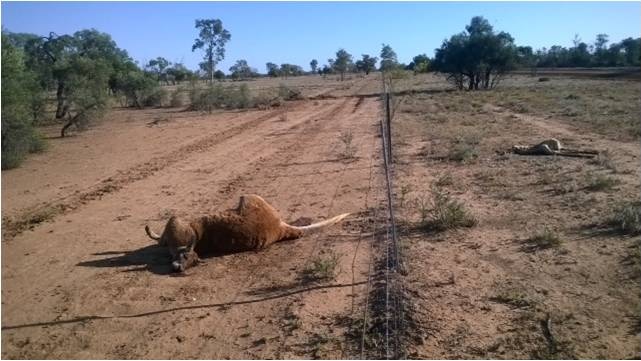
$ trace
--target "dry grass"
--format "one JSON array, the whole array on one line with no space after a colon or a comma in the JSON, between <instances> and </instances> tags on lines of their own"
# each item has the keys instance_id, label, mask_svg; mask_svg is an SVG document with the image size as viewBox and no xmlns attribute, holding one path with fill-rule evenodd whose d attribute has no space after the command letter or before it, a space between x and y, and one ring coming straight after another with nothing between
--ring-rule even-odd
<instances>
[{"instance_id":1,"label":"dry grass","mask_svg":"<svg viewBox=\"0 0 641 361\"><path fill-rule=\"evenodd\" d=\"M353 160L356 154L357 148L353 143L354 138L351 130L341 132L338 138L342 145L339 148L339 157L344 160Z\"/></svg>"},{"instance_id":2,"label":"dry grass","mask_svg":"<svg viewBox=\"0 0 641 361\"><path fill-rule=\"evenodd\" d=\"M527 248L534 249L543 249L559 247L562 243L561 239L558 234L554 231L546 227L543 231L537 233L526 240Z\"/></svg>"},{"instance_id":3,"label":"dry grass","mask_svg":"<svg viewBox=\"0 0 641 361\"><path fill-rule=\"evenodd\" d=\"M455 229L465 227L472 227L477 224L477 220L463 204L437 188L432 190L432 208L428 211L423 203L419 205L419 212L421 213L422 225L425 229L440 231Z\"/></svg>"},{"instance_id":4,"label":"dry grass","mask_svg":"<svg viewBox=\"0 0 641 361\"><path fill-rule=\"evenodd\" d=\"M641 202L635 202L625 203L618 206L612 213L608 220L608 224L615 228L619 232L622 234L633 235L641 235Z\"/></svg>"},{"instance_id":5,"label":"dry grass","mask_svg":"<svg viewBox=\"0 0 641 361\"><path fill-rule=\"evenodd\" d=\"M339 270L340 260L340 255L335 252L330 250L313 258L308 266L303 270L302 275L303 280L307 282L314 282L331 281L335 279Z\"/></svg>"},{"instance_id":6,"label":"dry grass","mask_svg":"<svg viewBox=\"0 0 641 361\"><path fill-rule=\"evenodd\" d=\"M556 79L552 82L539 83L530 78L524 77L519 77L502 85L494 91L481 94L482 98L520 113L529 113L540 116L552 116L590 128L613 137L628 139L638 139L641 135L641 102L639 102L639 82L627 81Z\"/></svg>"},{"instance_id":7,"label":"dry grass","mask_svg":"<svg viewBox=\"0 0 641 361\"><path fill-rule=\"evenodd\" d=\"M611 177L601 174L597 174L589 173L587 176L587 183L586 190L595 192L602 191L609 191L613 190L614 186L618 185L621 182L615 178Z\"/></svg>"}]
</instances>

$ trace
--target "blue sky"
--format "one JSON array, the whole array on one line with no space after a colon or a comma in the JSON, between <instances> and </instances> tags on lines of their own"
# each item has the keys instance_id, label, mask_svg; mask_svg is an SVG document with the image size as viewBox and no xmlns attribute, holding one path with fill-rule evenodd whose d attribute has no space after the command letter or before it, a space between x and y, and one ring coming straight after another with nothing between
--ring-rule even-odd
<instances>
[{"instance_id":1,"label":"blue sky","mask_svg":"<svg viewBox=\"0 0 641 361\"><path fill-rule=\"evenodd\" d=\"M142 64L158 56L162 56L173 62L181 61L191 69L196 69L202 53L192 53L191 46L197 34L194 24L196 18L220 18L233 37L227 46L226 58L217 67L226 72L237 59L246 59L253 68L265 73L265 62L298 64L307 69L312 58L324 65L341 46L357 58L362 54L379 55L382 42L390 44L401 62L410 62L412 57L423 52L431 56L444 39L463 30L473 16L480 15L488 19L495 30L510 32L518 45L530 45L536 49L553 45L570 46L575 33L588 43L592 43L597 33L608 33L611 42L619 41L625 37L641 37L641 2L10 2L2 1L2 27L15 32L28 32L45 35L52 31L61 34L72 33L80 29L93 28L110 34L120 47L127 50L131 56Z\"/></svg>"}]
</instances>

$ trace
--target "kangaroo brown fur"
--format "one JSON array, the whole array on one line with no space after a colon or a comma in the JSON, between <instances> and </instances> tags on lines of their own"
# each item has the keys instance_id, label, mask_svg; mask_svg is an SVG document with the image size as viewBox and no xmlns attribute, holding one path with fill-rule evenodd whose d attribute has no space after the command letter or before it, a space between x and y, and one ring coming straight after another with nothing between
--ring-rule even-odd
<instances>
[{"instance_id":1,"label":"kangaroo brown fur","mask_svg":"<svg viewBox=\"0 0 641 361\"><path fill-rule=\"evenodd\" d=\"M197 218L189 222L173 216L169 219L161 236L154 233L146 225L145 230L150 238L157 240L160 245L167 246L172 257L172 265L175 271L183 271L199 262L199 256L231 253L263 249L268 246L279 241L298 238L310 232L336 223L349 215L348 213L337 216L325 221L302 227L292 226L282 221L276 210L257 194L241 196L239 204L236 209Z\"/></svg>"}]
</instances>

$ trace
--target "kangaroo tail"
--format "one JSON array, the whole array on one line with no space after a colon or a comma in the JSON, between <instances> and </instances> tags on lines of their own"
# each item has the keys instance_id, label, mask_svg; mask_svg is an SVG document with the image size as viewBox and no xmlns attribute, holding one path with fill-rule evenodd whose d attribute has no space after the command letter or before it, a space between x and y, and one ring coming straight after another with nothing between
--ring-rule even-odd
<instances>
[{"instance_id":1,"label":"kangaroo tail","mask_svg":"<svg viewBox=\"0 0 641 361\"><path fill-rule=\"evenodd\" d=\"M333 225L339 222L351 214L349 213L346 213L339 215L332 218L305 226L290 226L295 229L303 232L303 234L308 234L320 229L326 227Z\"/></svg>"},{"instance_id":2,"label":"kangaroo tail","mask_svg":"<svg viewBox=\"0 0 641 361\"><path fill-rule=\"evenodd\" d=\"M152 239L158 241L160 241L161 237L155 233L150 229L148 225L146 225L145 228L145 230L148 236Z\"/></svg>"}]
</instances>

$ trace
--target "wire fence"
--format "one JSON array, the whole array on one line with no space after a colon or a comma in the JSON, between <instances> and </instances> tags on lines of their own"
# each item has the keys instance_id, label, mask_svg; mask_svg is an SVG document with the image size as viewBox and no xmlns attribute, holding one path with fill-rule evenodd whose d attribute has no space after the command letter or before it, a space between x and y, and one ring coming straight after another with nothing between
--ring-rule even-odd
<instances>
[{"instance_id":1,"label":"wire fence","mask_svg":"<svg viewBox=\"0 0 641 361\"><path fill-rule=\"evenodd\" d=\"M405 334L405 313L406 309L402 276L404 270L402 252L399 241L393 197L394 154L392 148L392 121L394 114L393 84L392 79L383 75L382 88L382 97L383 115L380 122L381 145L384 174L384 201L381 207L376 207L374 232L375 236L374 240L378 255L376 265L368 276L368 282L361 343L361 359L370 356L375 358L396 359L406 358L403 342L403 338ZM380 342L366 342L366 338L374 337Z\"/></svg>"}]
</instances>

